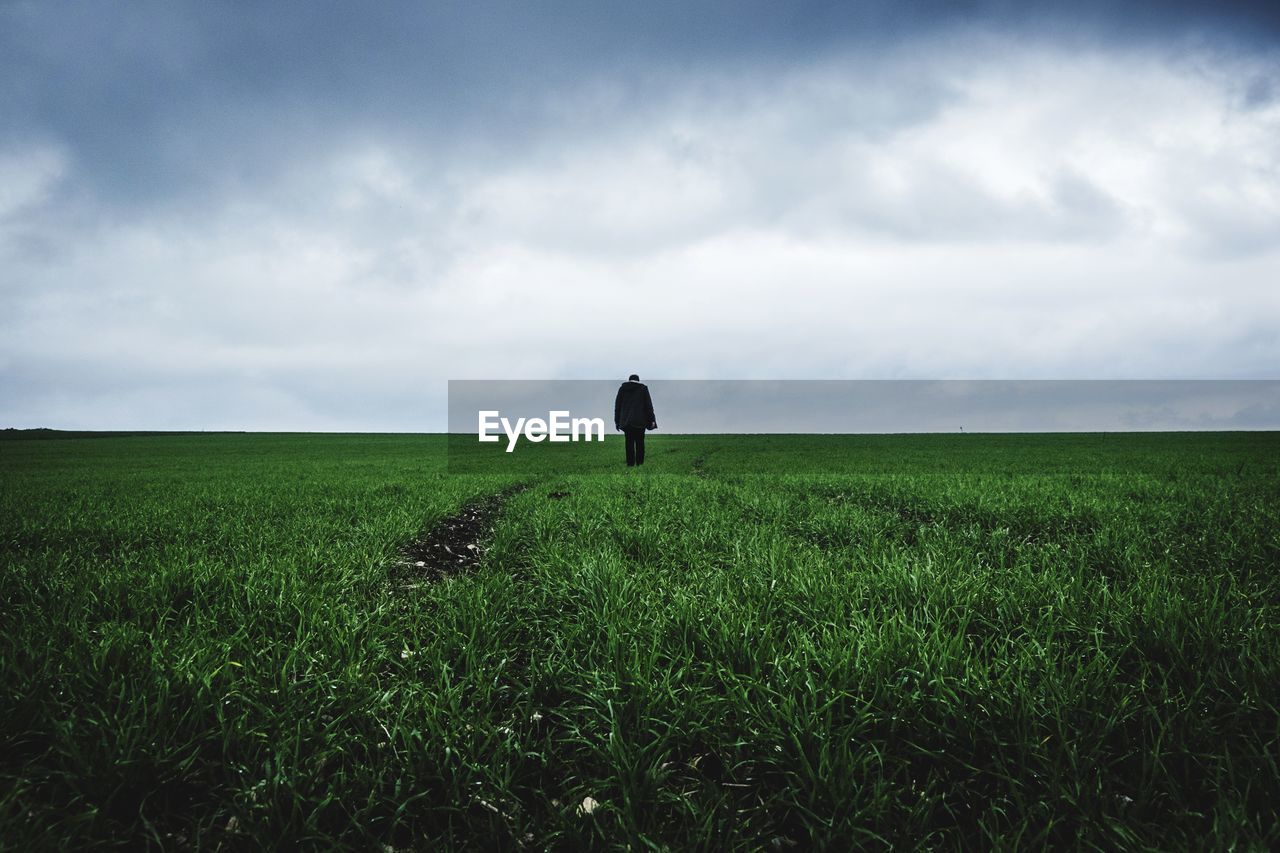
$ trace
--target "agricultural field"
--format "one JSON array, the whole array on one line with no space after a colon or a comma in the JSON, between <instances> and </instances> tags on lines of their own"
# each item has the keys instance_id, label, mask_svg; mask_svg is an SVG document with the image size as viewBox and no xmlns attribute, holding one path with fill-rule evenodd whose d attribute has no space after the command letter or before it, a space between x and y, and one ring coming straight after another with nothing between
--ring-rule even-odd
<instances>
[{"instance_id":1,"label":"agricultural field","mask_svg":"<svg viewBox=\"0 0 1280 853\"><path fill-rule=\"evenodd\" d=\"M1280 836L1280 433L1136 433L1103 435L651 436L644 468L624 469L620 437L462 474L447 462L445 435L130 435L0 442L0 845L7 849L327 847L370 849L643 847L660 849L973 848L1276 849Z\"/></svg>"}]
</instances>

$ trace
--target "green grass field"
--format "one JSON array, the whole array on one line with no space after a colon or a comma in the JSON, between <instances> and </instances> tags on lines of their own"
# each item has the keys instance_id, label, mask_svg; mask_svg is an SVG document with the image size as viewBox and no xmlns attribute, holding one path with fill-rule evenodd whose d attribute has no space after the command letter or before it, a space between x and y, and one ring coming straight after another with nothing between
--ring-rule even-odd
<instances>
[{"instance_id":1,"label":"green grass field","mask_svg":"<svg viewBox=\"0 0 1280 853\"><path fill-rule=\"evenodd\" d=\"M9 849L160 845L166 847L578 847L795 849L865 847L1274 848L1280 837L1280 434L1205 434L738 437L652 436L644 469L622 469L620 440L482 475L447 472L444 436L186 435L0 442L0 844ZM505 503L480 567L434 584L397 581L397 553L465 504L525 482Z\"/></svg>"}]
</instances>

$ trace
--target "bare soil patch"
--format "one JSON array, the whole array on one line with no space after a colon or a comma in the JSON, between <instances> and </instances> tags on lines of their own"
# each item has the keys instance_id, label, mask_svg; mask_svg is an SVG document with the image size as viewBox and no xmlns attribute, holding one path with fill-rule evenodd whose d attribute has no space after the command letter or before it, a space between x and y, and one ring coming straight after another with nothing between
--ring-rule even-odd
<instances>
[{"instance_id":1,"label":"bare soil patch","mask_svg":"<svg viewBox=\"0 0 1280 853\"><path fill-rule=\"evenodd\" d=\"M522 485L468 503L455 514L442 519L423 537L406 545L391 572L391 582L402 589L412 589L424 583L434 583L473 569L480 563L487 551L498 516L507 499L527 488Z\"/></svg>"}]
</instances>

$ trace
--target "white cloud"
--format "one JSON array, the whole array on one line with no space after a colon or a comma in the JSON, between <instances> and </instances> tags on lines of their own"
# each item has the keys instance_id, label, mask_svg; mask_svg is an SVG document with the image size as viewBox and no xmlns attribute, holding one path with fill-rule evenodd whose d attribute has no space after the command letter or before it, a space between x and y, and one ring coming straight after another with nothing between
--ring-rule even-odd
<instances>
[{"instance_id":1,"label":"white cloud","mask_svg":"<svg viewBox=\"0 0 1280 853\"><path fill-rule=\"evenodd\" d=\"M67 171L67 156L58 146L42 145L27 145L0 151L0 224L17 216L28 208L45 200L50 192Z\"/></svg>"},{"instance_id":2,"label":"white cloud","mask_svg":"<svg viewBox=\"0 0 1280 853\"><path fill-rule=\"evenodd\" d=\"M287 173L182 213L117 221L105 204L96 223L44 214L22 225L59 251L37 261L10 245L4 252L0 419L17 424L92 427L190 427L404 429L442 428L444 379L565 376L774 377L1241 377L1270 375L1279 359L1280 298L1272 284L1280 265L1280 101L1242 94L1261 71L1229 60L1110 50L1078 53L976 37L969 41L911 42L886 57L827 60L771 77L705 77L658 89L641 102L583 90L599 115L498 165L370 135L328 151L311 141ZM0 158L0 175L19 175L0 201L7 222L49 203L51 188L72 178L66 158L46 151Z\"/></svg>"}]
</instances>

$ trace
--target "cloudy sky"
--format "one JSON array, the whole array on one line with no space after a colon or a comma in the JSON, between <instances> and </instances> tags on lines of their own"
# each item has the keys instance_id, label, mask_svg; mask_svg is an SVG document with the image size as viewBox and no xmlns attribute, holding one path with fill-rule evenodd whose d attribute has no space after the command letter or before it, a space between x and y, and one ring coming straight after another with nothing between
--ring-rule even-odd
<instances>
[{"instance_id":1,"label":"cloudy sky","mask_svg":"<svg viewBox=\"0 0 1280 853\"><path fill-rule=\"evenodd\" d=\"M1280 8L1273 3L766 2L301 4L0 2L0 426L118 429L444 430L447 379L620 378L631 372L672 379L1276 379L1280 345Z\"/></svg>"}]
</instances>

